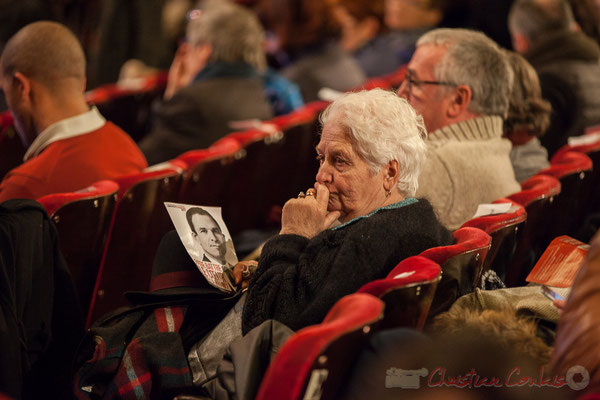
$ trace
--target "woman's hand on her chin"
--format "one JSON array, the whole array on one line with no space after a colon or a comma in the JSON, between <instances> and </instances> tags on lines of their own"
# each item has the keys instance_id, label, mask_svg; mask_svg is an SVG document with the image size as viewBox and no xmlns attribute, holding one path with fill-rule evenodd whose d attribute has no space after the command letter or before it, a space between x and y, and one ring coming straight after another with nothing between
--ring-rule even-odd
<instances>
[{"instance_id":1,"label":"woman's hand on her chin","mask_svg":"<svg viewBox=\"0 0 600 400\"><path fill-rule=\"evenodd\" d=\"M340 217L341 213L338 211L327 212L327 208L329 199L329 191L325 185L316 184L316 193L294 199L291 199L284 205L282 213L282 228L279 234L295 234L306 237L310 239L329 227ZM314 189L309 189L309 192Z\"/></svg>"}]
</instances>

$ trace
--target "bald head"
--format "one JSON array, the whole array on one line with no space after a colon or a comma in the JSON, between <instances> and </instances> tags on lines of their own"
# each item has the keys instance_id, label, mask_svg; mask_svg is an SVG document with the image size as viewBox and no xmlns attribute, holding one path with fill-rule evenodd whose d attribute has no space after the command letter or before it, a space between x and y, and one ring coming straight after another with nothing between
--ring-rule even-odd
<instances>
[{"instance_id":1,"label":"bald head","mask_svg":"<svg viewBox=\"0 0 600 400\"><path fill-rule=\"evenodd\" d=\"M512 34L519 33L532 40L552 31L562 31L571 29L575 22L570 5L564 0L516 0L511 7L508 19L510 30Z\"/></svg>"},{"instance_id":2,"label":"bald head","mask_svg":"<svg viewBox=\"0 0 600 400\"><path fill-rule=\"evenodd\" d=\"M15 34L6 44L0 60L0 66L3 76L9 77L18 72L54 90L58 90L67 83L74 84L82 88L85 81L85 58L83 50L78 40L70 30L58 23L46 21L42 21L27 25Z\"/></svg>"}]
</instances>

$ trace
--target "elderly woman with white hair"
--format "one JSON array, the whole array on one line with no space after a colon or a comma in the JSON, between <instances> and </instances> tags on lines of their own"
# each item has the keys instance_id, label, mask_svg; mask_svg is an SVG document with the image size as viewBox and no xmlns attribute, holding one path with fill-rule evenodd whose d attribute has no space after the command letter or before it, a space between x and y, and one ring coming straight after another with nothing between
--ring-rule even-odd
<instances>
[{"instance_id":1,"label":"elderly woman with white hair","mask_svg":"<svg viewBox=\"0 0 600 400\"><path fill-rule=\"evenodd\" d=\"M244 334L268 319L275 319L295 330L321 321L334 303L340 298L355 291L367 282L384 277L399 261L431 247L450 244L452 240L451 234L438 221L427 200L414 198L419 175L426 151L424 140L426 133L423 121L405 100L391 92L376 90L346 94L331 104L321 116L323 131L316 149L320 166L314 187L287 202L283 209L281 233L265 244L255 274L251 279L242 317L242 326Z\"/></svg>"}]
</instances>

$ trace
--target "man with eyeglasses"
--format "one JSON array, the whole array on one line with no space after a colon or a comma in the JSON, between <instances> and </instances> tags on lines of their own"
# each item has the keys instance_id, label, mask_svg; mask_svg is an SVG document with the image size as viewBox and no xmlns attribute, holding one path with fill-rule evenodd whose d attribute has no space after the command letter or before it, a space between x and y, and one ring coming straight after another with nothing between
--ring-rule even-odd
<instances>
[{"instance_id":1,"label":"man with eyeglasses","mask_svg":"<svg viewBox=\"0 0 600 400\"><path fill-rule=\"evenodd\" d=\"M435 208L441 221L450 229L456 229L475 214L478 205L504 197L520 190L520 186L516 180L509 156L511 145L507 139L503 139L503 122L508 110L509 96L513 78L510 66L496 43L481 33L462 29L437 29L424 34L418 41L416 50L407 67L406 78L397 93L403 97L422 115L428 131L428 158L419 179L418 197L426 197Z\"/></svg>"}]
</instances>

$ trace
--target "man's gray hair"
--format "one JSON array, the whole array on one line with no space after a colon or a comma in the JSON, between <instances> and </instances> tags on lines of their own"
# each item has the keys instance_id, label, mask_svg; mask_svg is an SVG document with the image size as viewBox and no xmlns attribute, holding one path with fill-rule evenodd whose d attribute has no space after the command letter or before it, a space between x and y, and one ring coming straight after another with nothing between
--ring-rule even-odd
<instances>
[{"instance_id":1,"label":"man's gray hair","mask_svg":"<svg viewBox=\"0 0 600 400\"><path fill-rule=\"evenodd\" d=\"M324 125L331 120L342 125L346 130L355 150L367 163L375 174L392 159L399 162L399 180L397 187L401 194L409 197L414 195L418 187L418 180L427 150L425 140L427 133L422 117L418 115L405 99L398 97L396 93L379 89L347 93L334 101L320 116L320 121Z\"/></svg>"},{"instance_id":2,"label":"man's gray hair","mask_svg":"<svg viewBox=\"0 0 600 400\"><path fill-rule=\"evenodd\" d=\"M464 29L439 28L431 31L423 35L417 42L417 47L428 44L439 46L444 46L447 50L441 61L434 69L435 78L440 81L449 82L459 85L463 84L468 86L472 92L472 97L468 108L471 112L482 115L495 115L505 118L508 112L509 98L513 81L513 73L504 54L496 43L480 32Z\"/></svg>"},{"instance_id":3,"label":"man's gray hair","mask_svg":"<svg viewBox=\"0 0 600 400\"><path fill-rule=\"evenodd\" d=\"M252 12L239 5L224 2L224 5L209 5L201 9L189 23L187 29L187 39L192 45L209 44L213 47L210 61L219 61L233 63L245 63L253 66L259 70L264 70L266 66L266 59L264 51L264 30L257 18Z\"/></svg>"},{"instance_id":4,"label":"man's gray hair","mask_svg":"<svg viewBox=\"0 0 600 400\"><path fill-rule=\"evenodd\" d=\"M544 34L553 31L561 31L570 30L575 21L571 7L565 0L516 0L511 7L508 18L509 26L512 33L518 32L531 40L535 40Z\"/></svg>"}]
</instances>

